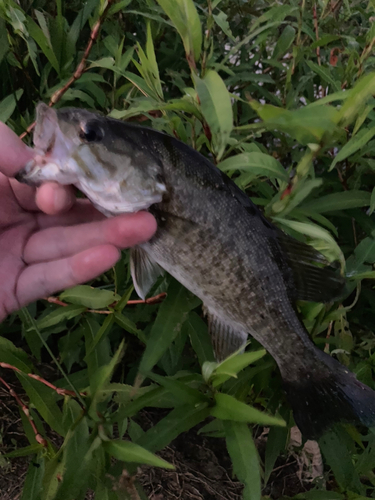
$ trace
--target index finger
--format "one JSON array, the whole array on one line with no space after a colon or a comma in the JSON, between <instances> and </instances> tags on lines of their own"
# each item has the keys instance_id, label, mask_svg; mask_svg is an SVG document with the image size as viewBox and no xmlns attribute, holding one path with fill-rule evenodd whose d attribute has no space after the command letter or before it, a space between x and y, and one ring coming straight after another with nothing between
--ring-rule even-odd
<instances>
[{"instance_id":1,"label":"index finger","mask_svg":"<svg viewBox=\"0 0 375 500\"><path fill-rule=\"evenodd\" d=\"M0 122L0 171L9 177L13 177L27 162L33 158L34 154L33 150L26 145L13 131L2 122Z\"/></svg>"}]
</instances>

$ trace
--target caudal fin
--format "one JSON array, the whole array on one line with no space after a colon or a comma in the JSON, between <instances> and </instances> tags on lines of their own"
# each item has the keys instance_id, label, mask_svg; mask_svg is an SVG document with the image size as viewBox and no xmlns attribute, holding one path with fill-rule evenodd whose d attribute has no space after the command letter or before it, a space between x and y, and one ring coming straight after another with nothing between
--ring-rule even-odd
<instances>
[{"instance_id":1,"label":"caudal fin","mask_svg":"<svg viewBox=\"0 0 375 500\"><path fill-rule=\"evenodd\" d=\"M367 386L356 379L355 375L348 370L342 365L329 356L318 350L317 354L323 369L312 374L308 374L300 380L291 382L284 381L284 387L291 405L296 423L304 436L309 439L318 439L329 427L338 422L360 424L370 427L375 426L375 392Z\"/></svg>"}]
</instances>

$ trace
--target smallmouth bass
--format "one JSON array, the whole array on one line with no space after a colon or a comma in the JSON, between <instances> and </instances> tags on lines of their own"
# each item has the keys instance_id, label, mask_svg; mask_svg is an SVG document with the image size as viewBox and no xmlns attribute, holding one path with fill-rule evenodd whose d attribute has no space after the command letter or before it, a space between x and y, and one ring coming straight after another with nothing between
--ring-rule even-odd
<instances>
[{"instance_id":1,"label":"smallmouth bass","mask_svg":"<svg viewBox=\"0 0 375 500\"><path fill-rule=\"evenodd\" d=\"M316 348L298 317L294 304L297 299L328 303L343 292L344 281L330 268L321 267L325 260L315 249L286 235L267 220L243 191L205 157L177 139L154 130L107 118L85 110L70 108L54 110L41 103L38 107L34 141L38 155L17 176L18 180L34 185L51 180L64 184L74 184L106 215L149 209L158 222L158 230L152 239L131 251L131 272L137 293L144 298L159 275L165 270L203 301L216 355L220 360L245 345L249 333L262 344L274 358L280 370L285 390L293 410L295 421L306 438L316 438L337 421L360 423L370 427L375 425L375 392L357 380L354 374L328 355Z\"/></svg>"}]
</instances>

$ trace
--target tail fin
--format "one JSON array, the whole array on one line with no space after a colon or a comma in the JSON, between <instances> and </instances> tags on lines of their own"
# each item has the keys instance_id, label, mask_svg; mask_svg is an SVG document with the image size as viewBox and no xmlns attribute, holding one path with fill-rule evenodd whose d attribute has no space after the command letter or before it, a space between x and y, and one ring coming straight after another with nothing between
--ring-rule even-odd
<instances>
[{"instance_id":1,"label":"tail fin","mask_svg":"<svg viewBox=\"0 0 375 500\"><path fill-rule=\"evenodd\" d=\"M355 375L338 362L321 351L316 350L319 362L324 364L324 369L313 374L307 374L305 378L291 382L284 380L284 388L293 410L295 421L304 436L309 439L318 439L329 427L338 422L360 424L370 427L375 426L375 392L367 386L356 379Z\"/></svg>"}]
</instances>

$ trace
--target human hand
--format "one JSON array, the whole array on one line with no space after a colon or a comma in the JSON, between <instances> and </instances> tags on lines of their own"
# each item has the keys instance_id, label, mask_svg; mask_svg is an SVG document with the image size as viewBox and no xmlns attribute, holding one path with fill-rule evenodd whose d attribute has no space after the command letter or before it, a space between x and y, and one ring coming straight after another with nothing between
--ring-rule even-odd
<instances>
[{"instance_id":1,"label":"human hand","mask_svg":"<svg viewBox=\"0 0 375 500\"><path fill-rule=\"evenodd\" d=\"M33 150L29 148L4 124L0 122L0 322L10 313L32 301L92 279L112 267L120 257L120 249L133 246L149 239L156 231L156 220L148 213L126 214L107 219L94 208L88 200L76 200L71 187L64 187L54 183L47 183L36 190L11 178L33 157Z\"/></svg>"}]
</instances>

